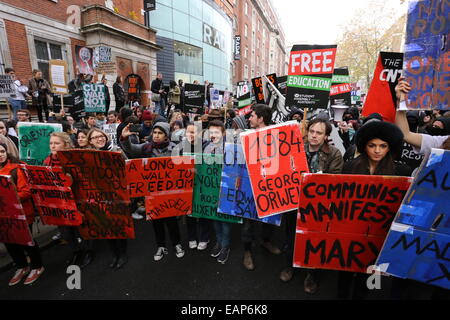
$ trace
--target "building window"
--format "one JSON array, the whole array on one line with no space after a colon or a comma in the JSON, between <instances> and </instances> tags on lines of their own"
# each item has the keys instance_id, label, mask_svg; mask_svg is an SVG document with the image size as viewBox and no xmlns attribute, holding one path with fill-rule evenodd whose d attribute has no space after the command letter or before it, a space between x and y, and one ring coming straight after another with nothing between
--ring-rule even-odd
<instances>
[{"instance_id":1,"label":"building window","mask_svg":"<svg viewBox=\"0 0 450 320\"><path fill-rule=\"evenodd\" d=\"M248 56L248 47L246 47L244 51L244 58L247 58Z\"/></svg>"},{"instance_id":2,"label":"building window","mask_svg":"<svg viewBox=\"0 0 450 320\"><path fill-rule=\"evenodd\" d=\"M244 11L245 15L248 15L248 5L247 1L245 1L244 6Z\"/></svg>"},{"instance_id":3,"label":"building window","mask_svg":"<svg viewBox=\"0 0 450 320\"><path fill-rule=\"evenodd\" d=\"M174 41L174 54L175 72L182 73L197 75L203 75L203 49L192 45L177 41Z\"/></svg>"},{"instance_id":4,"label":"building window","mask_svg":"<svg viewBox=\"0 0 450 320\"><path fill-rule=\"evenodd\" d=\"M249 75L248 72L248 65L244 65L244 79L248 79Z\"/></svg>"},{"instance_id":5,"label":"building window","mask_svg":"<svg viewBox=\"0 0 450 320\"><path fill-rule=\"evenodd\" d=\"M248 27L246 23L244 26L244 36L247 37L248 37Z\"/></svg>"},{"instance_id":6,"label":"building window","mask_svg":"<svg viewBox=\"0 0 450 320\"><path fill-rule=\"evenodd\" d=\"M42 71L44 79L49 80L49 60L63 60L62 46L58 44L47 42L40 40L34 40L36 52L37 59L38 69Z\"/></svg>"}]
</instances>

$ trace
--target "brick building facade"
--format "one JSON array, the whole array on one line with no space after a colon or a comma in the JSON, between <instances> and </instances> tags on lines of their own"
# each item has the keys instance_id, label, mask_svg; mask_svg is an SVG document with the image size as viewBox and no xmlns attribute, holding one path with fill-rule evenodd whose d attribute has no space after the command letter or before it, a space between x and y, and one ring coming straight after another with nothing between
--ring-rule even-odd
<instances>
[{"instance_id":1,"label":"brick building facade","mask_svg":"<svg viewBox=\"0 0 450 320\"><path fill-rule=\"evenodd\" d=\"M26 82L31 78L33 69L43 69L44 74L48 74L48 61L52 59L62 59L68 62L68 79L72 79L76 76L75 45L81 46L96 47L100 45L112 47L112 57L117 67L117 74L112 74L107 76L111 88L116 76L120 75L125 78L131 74L138 74L142 80L142 100L145 105L149 103L147 94L150 89L151 79L156 75L156 53L161 47L155 44L156 31L144 26L144 17L141 12L143 5L143 0L1 0L0 5L0 73L4 72L4 67L13 67L19 79ZM115 106L113 101L111 107Z\"/></svg>"}]
</instances>

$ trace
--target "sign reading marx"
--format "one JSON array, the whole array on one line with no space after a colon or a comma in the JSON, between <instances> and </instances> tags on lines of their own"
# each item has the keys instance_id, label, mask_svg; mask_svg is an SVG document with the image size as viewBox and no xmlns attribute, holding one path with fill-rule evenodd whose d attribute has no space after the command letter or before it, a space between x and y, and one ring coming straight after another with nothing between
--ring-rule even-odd
<instances>
[{"instance_id":1,"label":"sign reading marx","mask_svg":"<svg viewBox=\"0 0 450 320\"><path fill-rule=\"evenodd\" d=\"M221 32L209 25L205 23L203 23L203 42L212 46L222 51L225 51L226 46L226 42L225 35Z\"/></svg>"}]
</instances>

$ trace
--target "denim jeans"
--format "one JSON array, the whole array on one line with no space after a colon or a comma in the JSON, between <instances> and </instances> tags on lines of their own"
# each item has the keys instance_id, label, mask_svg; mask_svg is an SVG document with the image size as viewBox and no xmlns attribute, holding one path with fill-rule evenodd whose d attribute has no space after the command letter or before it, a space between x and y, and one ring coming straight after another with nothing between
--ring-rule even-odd
<instances>
[{"instance_id":1,"label":"denim jeans","mask_svg":"<svg viewBox=\"0 0 450 320\"><path fill-rule=\"evenodd\" d=\"M165 103L164 98L161 97L161 100L159 102L155 102L155 109L154 113L158 114L165 117Z\"/></svg>"},{"instance_id":2,"label":"denim jeans","mask_svg":"<svg viewBox=\"0 0 450 320\"><path fill-rule=\"evenodd\" d=\"M227 222L218 221L214 221L214 227L216 234L216 238L218 243L221 247L222 248L229 248L230 246L230 238L231 224Z\"/></svg>"},{"instance_id":3,"label":"denim jeans","mask_svg":"<svg viewBox=\"0 0 450 320\"><path fill-rule=\"evenodd\" d=\"M9 104L10 102L13 112L13 119L16 120L17 120L17 111L21 109L26 109L26 101L24 100L17 100L9 99Z\"/></svg>"}]
</instances>

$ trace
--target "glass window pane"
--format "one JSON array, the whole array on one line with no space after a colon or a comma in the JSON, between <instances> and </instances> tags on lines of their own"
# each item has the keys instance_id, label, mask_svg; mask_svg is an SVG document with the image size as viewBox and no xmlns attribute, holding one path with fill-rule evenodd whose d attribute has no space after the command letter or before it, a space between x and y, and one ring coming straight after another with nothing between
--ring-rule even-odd
<instances>
[{"instance_id":1,"label":"glass window pane","mask_svg":"<svg viewBox=\"0 0 450 320\"><path fill-rule=\"evenodd\" d=\"M38 62L38 68L43 74L43 78L47 80L49 80L49 63L43 62Z\"/></svg>"},{"instance_id":2,"label":"glass window pane","mask_svg":"<svg viewBox=\"0 0 450 320\"><path fill-rule=\"evenodd\" d=\"M172 8L162 5L157 5L157 9L152 11L151 10L149 16L150 22L150 26L158 30L161 29L168 31L173 31L172 28Z\"/></svg>"},{"instance_id":3,"label":"glass window pane","mask_svg":"<svg viewBox=\"0 0 450 320\"><path fill-rule=\"evenodd\" d=\"M37 40L35 40L35 44L37 59L42 60L49 60L47 45L45 42Z\"/></svg>"},{"instance_id":4,"label":"glass window pane","mask_svg":"<svg viewBox=\"0 0 450 320\"><path fill-rule=\"evenodd\" d=\"M175 32L182 35L189 36L189 16L176 10L173 10L173 32Z\"/></svg>"},{"instance_id":5,"label":"glass window pane","mask_svg":"<svg viewBox=\"0 0 450 320\"><path fill-rule=\"evenodd\" d=\"M180 11L187 13L189 13L189 1L185 0L173 0L173 8Z\"/></svg>"},{"instance_id":6,"label":"glass window pane","mask_svg":"<svg viewBox=\"0 0 450 320\"><path fill-rule=\"evenodd\" d=\"M203 13L202 6L202 0L189 0L190 4L189 11L190 9L190 15L193 16L197 17L198 19L202 19L202 11Z\"/></svg>"},{"instance_id":7,"label":"glass window pane","mask_svg":"<svg viewBox=\"0 0 450 320\"><path fill-rule=\"evenodd\" d=\"M51 59L58 59L62 60L63 59L61 47L60 45L52 44L50 44L50 47Z\"/></svg>"},{"instance_id":8,"label":"glass window pane","mask_svg":"<svg viewBox=\"0 0 450 320\"><path fill-rule=\"evenodd\" d=\"M192 17L190 17L190 37L197 40L202 41L203 41L203 25L201 21Z\"/></svg>"},{"instance_id":9,"label":"glass window pane","mask_svg":"<svg viewBox=\"0 0 450 320\"><path fill-rule=\"evenodd\" d=\"M190 74L201 75L203 74L203 52L202 48L197 47L178 41L174 41L174 51L175 71L177 72Z\"/></svg>"}]
</instances>

